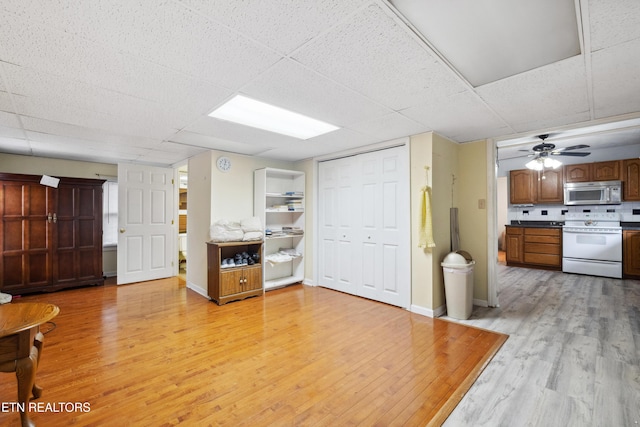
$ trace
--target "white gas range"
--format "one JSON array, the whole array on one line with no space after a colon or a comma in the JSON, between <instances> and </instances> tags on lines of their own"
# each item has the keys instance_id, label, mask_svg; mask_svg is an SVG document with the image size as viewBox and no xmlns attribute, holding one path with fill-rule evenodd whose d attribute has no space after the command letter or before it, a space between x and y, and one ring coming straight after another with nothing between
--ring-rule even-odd
<instances>
[{"instance_id":1,"label":"white gas range","mask_svg":"<svg viewBox=\"0 0 640 427\"><path fill-rule=\"evenodd\" d=\"M620 225L620 215L616 213L566 212L563 229L563 272L618 278L622 278L622 229Z\"/></svg>"}]
</instances>

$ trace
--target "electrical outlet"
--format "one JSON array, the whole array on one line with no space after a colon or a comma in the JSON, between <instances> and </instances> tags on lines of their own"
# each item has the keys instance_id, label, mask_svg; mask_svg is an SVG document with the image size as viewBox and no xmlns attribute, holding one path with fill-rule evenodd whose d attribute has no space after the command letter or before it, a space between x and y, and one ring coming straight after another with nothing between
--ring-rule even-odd
<instances>
[{"instance_id":1,"label":"electrical outlet","mask_svg":"<svg viewBox=\"0 0 640 427\"><path fill-rule=\"evenodd\" d=\"M484 199L478 199L478 209L486 209L486 200Z\"/></svg>"},{"instance_id":2,"label":"electrical outlet","mask_svg":"<svg viewBox=\"0 0 640 427\"><path fill-rule=\"evenodd\" d=\"M548 211L546 210L542 210L541 213L541 215L548 215Z\"/></svg>"}]
</instances>

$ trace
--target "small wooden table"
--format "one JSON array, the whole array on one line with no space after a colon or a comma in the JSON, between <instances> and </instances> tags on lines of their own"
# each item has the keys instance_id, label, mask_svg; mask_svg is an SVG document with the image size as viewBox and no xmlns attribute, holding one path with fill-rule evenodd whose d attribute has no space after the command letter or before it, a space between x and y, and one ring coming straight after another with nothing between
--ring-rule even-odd
<instances>
[{"instance_id":1,"label":"small wooden table","mask_svg":"<svg viewBox=\"0 0 640 427\"><path fill-rule=\"evenodd\" d=\"M39 326L51 320L59 313L59 309L56 305L44 303L12 303L0 305L0 372L16 372L18 387L18 402L20 406L22 427L34 425L28 417L28 404L32 393L34 398L40 397L42 389L35 384L35 376L42 348L43 334L39 332Z\"/></svg>"}]
</instances>

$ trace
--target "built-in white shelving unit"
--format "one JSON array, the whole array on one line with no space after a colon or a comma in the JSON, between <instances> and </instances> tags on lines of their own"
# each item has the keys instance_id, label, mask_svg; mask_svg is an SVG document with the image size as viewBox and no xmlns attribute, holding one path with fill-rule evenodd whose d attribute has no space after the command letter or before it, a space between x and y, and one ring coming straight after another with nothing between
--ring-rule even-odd
<instances>
[{"instance_id":1,"label":"built-in white shelving unit","mask_svg":"<svg viewBox=\"0 0 640 427\"><path fill-rule=\"evenodd\" d=\"M263 265L264 290L272 289L304 281L304 214L305 204L304 200L305 178L304 172L271 168L264 168L254 171L254 215L260 218L265 230L265 234L262 265Z\"/></svg>"}]
</instances>

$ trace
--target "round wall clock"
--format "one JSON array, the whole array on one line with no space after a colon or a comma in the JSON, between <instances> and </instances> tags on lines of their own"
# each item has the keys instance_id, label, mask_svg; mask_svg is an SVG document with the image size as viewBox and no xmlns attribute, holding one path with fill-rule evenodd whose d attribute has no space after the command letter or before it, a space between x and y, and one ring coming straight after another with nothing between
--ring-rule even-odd
<instances>
[{"instance_id":1,"label":"round wall clock","mask_svg":"<svg viewBox=\"0 0 640 427\"><path fill-rule=\"evenodd\" d=\"M224 172L228 172L231 168L231 161L228 157L224 156L222 156L217 159L217 167L220 171Z\"/></svg>"}]
</instances>

